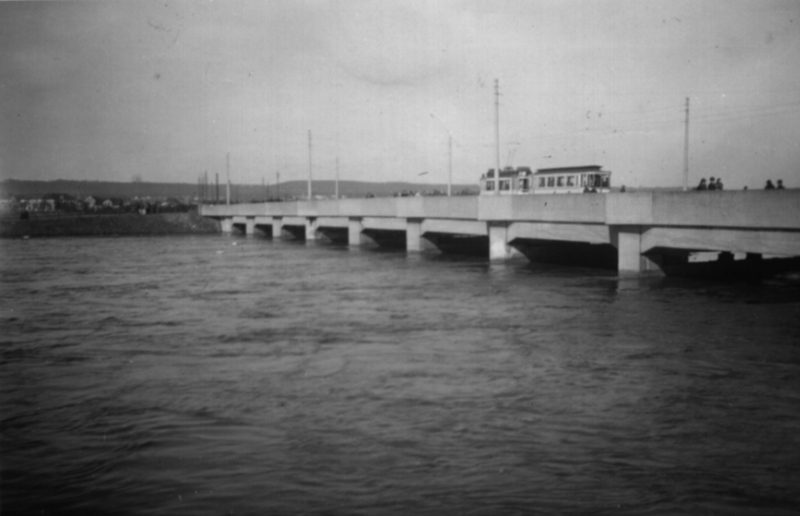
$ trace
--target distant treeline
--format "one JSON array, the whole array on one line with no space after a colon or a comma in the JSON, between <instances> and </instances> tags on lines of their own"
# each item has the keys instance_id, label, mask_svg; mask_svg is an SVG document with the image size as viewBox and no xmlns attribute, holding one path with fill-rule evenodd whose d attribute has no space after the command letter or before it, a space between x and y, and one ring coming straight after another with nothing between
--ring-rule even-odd
<instances>
[{"instance_id":1,"label":"distant treeline","mask_svg":"<svg viewBox=\"0 0 800 516\"><path fill-rule=\"evenodd\" d=\"M49 194L67 194L83 200L88 196L103 198L202 198L207 201L226 201L226 184L208 184L202 189L196 184L184 183L128 182L59 180L48 181L7 179L0 182L0 198L37 198ZM447 190L446 184L385 183L375 183L351 181L339 181L339 195L347 197L365 197L369 195L380 197L387 197L406 192L418 192L423 195L441 194ZM274 185L231 185L231 201L240 202L303 198L307 196L307 183L303 181L292 181ZM313 196L332 197L335 193L335 181L313 181ZM465 195L474 195L478 193L478 186L458 184L452 187L454 194Z\"/></svg>"}]
</instances>

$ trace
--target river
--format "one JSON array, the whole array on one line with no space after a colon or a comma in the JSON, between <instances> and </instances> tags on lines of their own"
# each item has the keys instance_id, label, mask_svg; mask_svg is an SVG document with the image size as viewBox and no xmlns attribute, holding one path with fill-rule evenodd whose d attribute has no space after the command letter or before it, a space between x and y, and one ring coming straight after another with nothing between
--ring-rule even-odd
<instances>
[{"instance_id":1,"label":"river","mask_svg":"<svg viewBox=\"0 0 800 516\"><path fill-rule=\"evenodd\" d=\"M0 400L3 514L254 514L396 515L607 514L622 515L723 514L798 514L800 506L800 282L791 277L759 282L709 282L670 278L622 279L607 271L516 263L495 264L479 258L419 255L240 237L196 237L7 239L0 243L1 320Z\"/></svg>"}]
</instances>

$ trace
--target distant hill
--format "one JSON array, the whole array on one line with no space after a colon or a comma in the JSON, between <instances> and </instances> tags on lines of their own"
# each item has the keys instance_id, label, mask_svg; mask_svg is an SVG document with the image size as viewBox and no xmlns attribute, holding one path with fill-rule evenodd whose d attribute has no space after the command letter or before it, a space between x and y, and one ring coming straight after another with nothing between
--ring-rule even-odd
<instances>
[{"instance_id":1,"label":"distant hill","mask_svg":"<svg viewBox=\"0 0 800 516\"><path fill-rule=\"evenodd\" d=\"M67 194L81 199L91 195L96 198L131 198L135 197L195 199L198 195L198 184L182 183L84 181L61 180L43 181L9 179L0 181L0 198L39 198L48 194ZM339 181L339 194L348 197L362 197L371 194L381 198L405 191L428 193L436 190L446 192L447 184L422 184L394 182L390 183L377 183L350 181ZM269 192L261 185L231 185L231 200L240 202L253 200L262 201L268 196L272 198L304 198L307 194L307 183L303 181L292 181L269 186ZM313 181L313 195L333 196L335 192L335 181ZM459 184L452 187L454 194L466 192L470 194L478 194L478 184L471 185ZM206 200L214 200L217 196L217 186L211 183L207 188ZM226 189L224 184L219 184L219 200L224 201L226 197Z\"/></svg>"}]
</instances>

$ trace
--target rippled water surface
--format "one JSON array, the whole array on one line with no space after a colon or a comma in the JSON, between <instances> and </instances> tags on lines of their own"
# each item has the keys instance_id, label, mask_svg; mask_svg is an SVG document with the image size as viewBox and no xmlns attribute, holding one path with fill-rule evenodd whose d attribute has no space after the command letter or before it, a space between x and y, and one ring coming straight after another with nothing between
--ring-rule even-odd
<instances>
[{"instance_id":1,"label":"rippled water surface","mask_svg":"<svg viewBox=\"0 0 800 516\"><path fill-rule=\"evenodd\" d=\"M0 242L1 277L0 395L2 514L466 514L796 514L800 505L800 289L793 278L750 284L720 284L663 279L623 280L608 272L383 252L230 237L12 240Z\"/></svg>"}]
</instances>

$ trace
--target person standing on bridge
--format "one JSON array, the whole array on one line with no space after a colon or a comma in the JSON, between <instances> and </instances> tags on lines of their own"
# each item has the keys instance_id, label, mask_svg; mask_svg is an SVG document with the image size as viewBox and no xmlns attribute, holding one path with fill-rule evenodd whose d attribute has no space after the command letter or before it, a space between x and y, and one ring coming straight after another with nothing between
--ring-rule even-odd
<instances>
[{"instance_id":1,"label":"person standing on bridge","mask_svg":"<svg viewBox=\"0 0 800 516\"><path fill-rule=\"evenodd\" d=\"M706 180L705 178L702 178L699 184L696 188L696 190L700 191L702 190L706 190L708 189L707 185Z\"/></svg>"},{"instance_id":2,"label":"person standing on bridge","mask_svg":"<svg viewBox=\"0 0 800 516\"><path fill-rule=\"evenodd\" d=\"M716 184L714 176L710 177L708 185L708 190L716 190Z\"/></svg>"},{"instance_id":3,"label":"person standing on bridge","mask_svg":"<svg viewBox=\"0 0 800 516\"><path fill-rule=\"evenodd\" d=\"M775 189L775 187L772 182L771 180L767 180L764 190L770 190Z\"/></svg>"},{"instance_id":4,"label":"person standing on bridge","mask_svg":"<svg viewBox=\"0 0 800 516\"><path fill-rule=\"evenodd\" d=\"M716 185L716 190L723 190L724 188L724 186L721 180L721 178L717 178Z\"/></svg>"},{"instance_id":5,"label":"person standing on bridge","mask_svg":"<svg viewBox=\"0 0 800 516\"><path fill-rule=\"evenodd\" d=\"M777 179L777 185L776 189L785 189L784 184L783 186L783 181L779 179L778 181Z\"/></svg>"}]
</instances>

